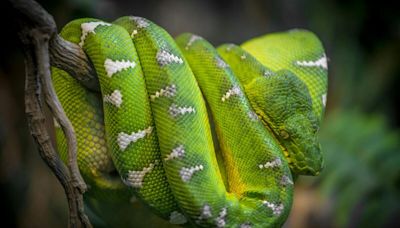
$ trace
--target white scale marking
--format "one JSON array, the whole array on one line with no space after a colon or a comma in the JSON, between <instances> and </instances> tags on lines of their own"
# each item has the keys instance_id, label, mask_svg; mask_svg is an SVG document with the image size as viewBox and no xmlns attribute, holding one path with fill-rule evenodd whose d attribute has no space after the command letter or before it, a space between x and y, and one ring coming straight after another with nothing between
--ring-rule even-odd
<instances>
[{"instance_id":1,"label":"white scale marking","mask_svg":"<svg viewBox=\"0 0 400 228\"><path fill-rule=\"evenodd\" d=\"M270 162L266 162L265 164L260 164L259 167L261 169L273 168L276 167L281 166L282 163L280 158L276 158L276 159Z\"/></svg>"},{"instance_id":2,"label":"white scale marking","mask_svg":"<svg viewBox=\"0 0 400 228\"><path fill-rule=\"evenodd\" d=\"M81 24L81 28L82 32L80 42L79 44L82 48L85 40L88 34L91 33L95 34L95 29L99 26L101 25L106 26L111 26L111 24L105 22L98 21L94 22L90 22L84 23Z\"/></svg>"},{"instance_id":3,"label":"white scale marking","mask_svg":"<svg viewBox=\"0 0 400 228\"><path fill-rule=\"evenodd\" d=\"M159 164L158 163L157 159L154 163L150 163L148 167L144 167L141 171L128 171L128 177L124 180L122 181L127 185L136 188L140 188L143 186L143 182L144 176L148 173L152 171L155 166L155 164Z\"/></svg>"},{"instance_id":4,"label":"white scale marking","mask_svg":"<svg viewBox=\"0 0 400 228\"><path fill-rule=\"evenodd\" d=\"M313 61L296 61L295 64L300 66L309 67L322 67L324 69L328 69L327 60L327 58L325 54L322 57L317 60Z\"/></svg>"},{"instance_id":5,"label":"white scale marking","mask_svg":"<svg viewBox=\"0 0 400 228\"><path fill-rule=\"evenodd\" d=\"M190 38L185 48L187 51L193 43L198 40L200 40L203 38L199 36L193 34Z\"/></svg>"},{"instance_id":6,"label":"white scale marking","mask_svg":"<svg viewBox=\"0 0 400 228\"><path fill-rule=\"evenodd\" d=\"M127 148L130 143L133 143L151 133L152 133L153 127L149 127L145 129L137 132L133 132L132 134L127 134L123 132L119 133L117 139L118 144L121 150L122 151L123 151Z\"/></svg>"},{"instance_id":7,"label":"white scale marking","mask_svg":"<svg viewBox=\"0 0 400 228\"><path fill-rule=\"evenodd\" d=\"M179 57L165 50L159 50L157 53L156 57L157 61L160 66L163 66L174 63L181 64L183 64L183 60Z\"/></svg>"},{"instance_id":8,"label":"white scale marking","mask_svg":"<svg viewBox=\"0 0 400 228\"><path fill-rule=\"evenodd\" d=\"M177 104L172 104L169 109L169 113L174 117L176 117L180 115L183 115L187 113L195 113L195 109L192 107L182 107L175 105Z\"/></svg>"},{"instance_id":9,"label":"white scale marking","mask_svg":"<svg viewBox=\"0 0 400 228\"><path fill-rule=\"evenodd\" d=\"M229 51L227 52L231 51L231 50L234 46L234 44L228 44L226 48L226 51Z\"/></svg>"},{"instance_id":10,"label":"white scale marking","mask_svg":"<svg viewBox=\"0 0 400 228\"><path fill-rule=\"evenodd\" d=\"M204 169L203 165L198 165L188 168L185 167L181 168L180 173L179 173L183 182L189 182L192 177L194 173L200 171Z\"/></svg>"},{"instance_id":11,"label":"white scale marking","mask_svg":"<svg viewBox=\"0 0 400 228\"><path fill-rule=\"evenodd\" d=\"M325 108L326 106L327 98L327 94L323 94L322 97L322 103Z\"/></svg>"},{"instance_id":12,"label":"white scale marking","mask_svg":"<svg viewBox=\"0 0 400 228\"><path fill-rule=\"evenodd\" d=\"M216 59L216 63L219 68L225 68L229 67L228 65L221 57L217 56Z\"/></svg>"},{"instance_id":13,"label":"white scale marking","mask_svg":"<svg viewBox=\"0 0 400 228\"><path fill-rule=\"evenodd\" d=\"M268 70L265 70L263 74L264 77L269 77L274 75L274 73Z\"/></svg>"},{"instance_id":14,"label":"white scale marking","mask_svg":"<svg viewBox=\"0 0 400 228\"><path fill-rule=\"evenodd\" d=\"M114 105L119 108L121 106L122 102L122 96L121 91L117 90L114 90L111 94L103 96L105 97L103 98L104 102L108 102Z\"/></svg>"},{"instance_id":15,"label":"white scale marking","mask_svg":"<svg viewBox=\"0 0 400 228\"><path fill-rule=\"evenodd\" d=\"M226 223L225 218L227 215L227 210L224 206L220 212L218 216L215 220L216 222L216 226L220 228L221 227L225 227Z\"/></svg>"},{"instance_id":16,"label":"white scale marking","mask_svg":"<svg viewBox=\"0 0 400 228\"><path fill-rule=\"evenodd\" d=\"M238 95L241 96L242 94L242 93L239 86L235 85L224 94L221 99L222 101L223 102L224 102L232 96L234 95Z\"/></svg>"},{"instance_id":17,"label":"white scale marking","mask_svg":"<svg viewBox=\"0 0 400 228\"><path fill-rule=\"evenodd\" d=\"M179 145L178 147L174 148L170 154L165 157L167 158L163 159L166 161L181 157L183 157L185 153L185 150L183 145Z\"/></svg>"},{"instance_id":18,"label":"white scale marking","mask_svg":"<svg viewBox=\"0 0 400 228\"><path fill-rule=\"evenodd\" d=\"M253 111L249 111L248 113L248 117L252 120L255 121L259 119L258 115L254 112Z\"/></svg>"},{"instance_id":19,"label":"white scale marking","mask_svg":"<svg viewBox=\"0 0 400 228\"><path fill-rule=\"evenodd\" d=\"M157 98L158 98L162 96L169 97L173 97L176 93L176 85L173 84L171 85L161 89L154 94L150 95L151 100L153 101Z\"/></svg>"},{"instance_id":20,"label":"white scale marking","mask_svg":"<svg viewBox=\"0 0 400 228\"><path fill-rule=\"evenodd\" d=\"M125 69L130 68L134 68L136 65L136 63L132 61L126 60L116 60L106 59L104 63L104 66L108 77L111 77L116 73Z\"/></svg>"},{"instance_id":21,"label":"white scale marking","mask_svg":"<svg viewBox=\"0 0 400 228\"><path fill-rule=\"evenodd\" d=\"M207 204L205 204L202 209L201 215L197 218L200 220L207 219L212 217L211 207Z\"/></svg>"},{"instance_id":22,"label":"white scale marking","mask_svg":"<svg viewBox=\"0 0 400 228\"><path fill-rule=\"evenodd\" d=\"M284 175L283 177L282 175L281 183L280 181L281 185L285 186L289 185L293 185L294 184L293 182L288 176Z\"/></svg>"},{"instance_id":23,"label":"white scale marking","mask_svg":"<svg viewBox=\"0 0 400 228\"><path fill-rule=\"evenodd\" d=\"M241 55L240 59L241 57L241 61L242 60L246 59L248 57L244 54L242 55Z\"/></svg>"},{"instance_id":24,"label":"white scale marking","mask_svg":"<svg viewBox=\"0 0 400 228\"><path fill-rule=\"evenodd\" d=\"M272 210L274 215L278 215L279 216L282 212L284 209L284 205L282 204L277 205L269 202L267 201L263 201L263 205L266 206Z\"/></svg>"},{"instance_id":25,"label":"white scale marking","mask_svg":"<svg viewBox=\"0 0 400 228\"><path fill-rule=\"evenodd\" d=\"M170 218L169 222L172 224L177 224L177 225L186 223L187 221L186 217L182 214L176 211L174 211L170 214Z\"/></svg>"},{"instance_id":26,"label":"white scale marking","mask_svg":"<svg viewBox=\"0 0 400 228\"><path fill-rule=\"evenodd\" d=\"M134 38L134 35L138 34L138 31L135 29L134 29L131 34L131 38Z\"/></svg>"},{"instance_id":27,"label":"white scale marking","mask_svg":"<svg viewBox=\"0 0 400 228\"><path fill-rule=\"evenodd\" d=\"M150 24L146 19L141 17L131 16L130 19L134 21L137 25L138 28L144 28L149 26Z\"/></svg>"},{"instance_id":28,"label":"white scale marking","mask_svg":"<svg viewBox=\"0 0 400 228\"><path fill-rule=\"evenodd\" d=\"M240 228L252 228L252 226L250 222L246 222L242 224L241 223Z\"/></svg>"}]
</instances>

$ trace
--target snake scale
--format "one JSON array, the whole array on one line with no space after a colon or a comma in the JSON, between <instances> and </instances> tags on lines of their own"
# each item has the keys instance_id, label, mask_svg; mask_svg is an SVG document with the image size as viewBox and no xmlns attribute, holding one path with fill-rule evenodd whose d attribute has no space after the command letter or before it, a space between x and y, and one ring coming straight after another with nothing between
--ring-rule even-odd
<instances>
[{"instance_id":1,"label":"snake scale","mask_svg":"<svg viewBox=\"0 0 400 228\"><path fill-rule=\"evenodd\" d=\"M317 133L325 109L327 88L327 62L322 45L313 33L303 30L274 33L250 40L241 45L225 44L216 49L202 37L187 32L174 39L164 30L149 20L139 17L122 17L112 23L87 18L75 20L66 25L61 32L63 38L81 46L92 62L97 74L100 86L99 91L88 90L62 70L52 67L53 83L61 103L76 132L78 144L78 164L82 174L89 187L85 200L95 212L111 226L113 221L121 220L112 208L129 208L133 195L147 206L156 214L172 223L187 226L238 227L281 227L287 217L292 205L294 179L299 175L318 175L323 165ZM58 151L66 159L66 144L64 136L55 122Z\"/></svg>"}]
</instances>

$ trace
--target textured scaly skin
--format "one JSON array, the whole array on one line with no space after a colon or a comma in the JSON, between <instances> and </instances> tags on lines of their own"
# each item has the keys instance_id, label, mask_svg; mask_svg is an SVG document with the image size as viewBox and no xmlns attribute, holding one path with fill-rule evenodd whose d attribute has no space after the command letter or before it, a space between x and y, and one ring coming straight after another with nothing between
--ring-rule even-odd
<instances>
[{"instance_id":1,"label":"textured scaly skin","mask_svg":"<svg viewBox=\"0 0 400 228\"><path fill-rule=\"evenodd\" d=\"M129 198L134 194L157 214L175 224L224 227L278 227L282 225L290 212L293 192L293 175L304 174L317 174L323 166L316 134L324 108L322 96L326 96L326 69L313 62L316 56L324 56L320 43L313 35L305 31L277 34L257 39L244 44L243 49L234 45L223 45L217 50L201 37L190 34L183 34L174 41L166 31L146 19L137 17L123 17L111 24L94 19L79 19L68 24L60 34L66 39L81 45L93 63L100 81L101 93L86 90L70 76L59 69L53 68L53 79L56 90L67 115L72 122L78 138L78 162L82 173L91 188L86 199L93 211L110 225L127 225L118 221L116 212L108 209L120 205L124 208L129 208ZM266 57L273 49L274 43L266 45L270 39L284 39L277 48L285 51L285 45L292 45L294 49L300 46L296 41L300 35L304 40L311 39L305 56L298 55L273 53ZM66 143L61 131L57 130L57 143L61 154L66 158ZM210 118L214 124L218 140L217 145L213 141ZM215 147L219 148L222 156L216 156ZM129 216L130 211L120 217ZM206 102L209 108L209 116L206 107Z\"/></svg>"}]
</instances>

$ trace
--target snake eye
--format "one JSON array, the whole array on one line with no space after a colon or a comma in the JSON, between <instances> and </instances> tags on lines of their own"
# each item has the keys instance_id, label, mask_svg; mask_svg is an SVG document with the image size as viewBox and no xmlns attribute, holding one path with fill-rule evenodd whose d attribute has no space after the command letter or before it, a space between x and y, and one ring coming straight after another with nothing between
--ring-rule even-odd
<instances>
[{"instance_id":1,"label":"snake eye","mask_svg":"<svg viewBox=\"0 0 400 228\"><path fill-rule=\"evenodd\" d=\"M290 136L288 132L284 130L281 130L280 132L280 136L284 139L288 139Z\"/></svg>"}]
</instances>

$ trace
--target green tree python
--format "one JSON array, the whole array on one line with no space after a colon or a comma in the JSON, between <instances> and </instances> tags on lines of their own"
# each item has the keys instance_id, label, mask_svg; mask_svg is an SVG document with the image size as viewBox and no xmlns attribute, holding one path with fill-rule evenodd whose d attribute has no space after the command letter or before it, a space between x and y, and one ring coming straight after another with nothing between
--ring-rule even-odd
<instances>
[{"instance_id":1,"label":"green tree python","mask_svg":"<svg viewBox=\"0 0 400 228\"><path fill-rule=\"evenodd\" d=\"M74 20L64 27L61 34L64 39L80 45L91 60L98 76L100 87L99 91L88 90L65 72L52 67L52 77L55 89L65 111L75 130L78 143L78 164L82 174L89 187L89 191L85 197L88 203L101 218L113 217L115 222L119 215L109 208L129 207L133 194L156 214L172 223L187 226L228 227L280 227L286 220L292 205L294 179L299 175L317 175L323 167L323 161L317 136L318 129L325 109L327 88L327 60L321 43L313 33L303 30L291 30L287 32L270 34L248 41L241 45L225 44L216 49L202 37L186 33L174 39L163 29L147 19L136 17L123 17L111 23L89 18ZM55 123L59 153L65 158L67 149L64 136Z\"/></svg>"}]
</instances>

